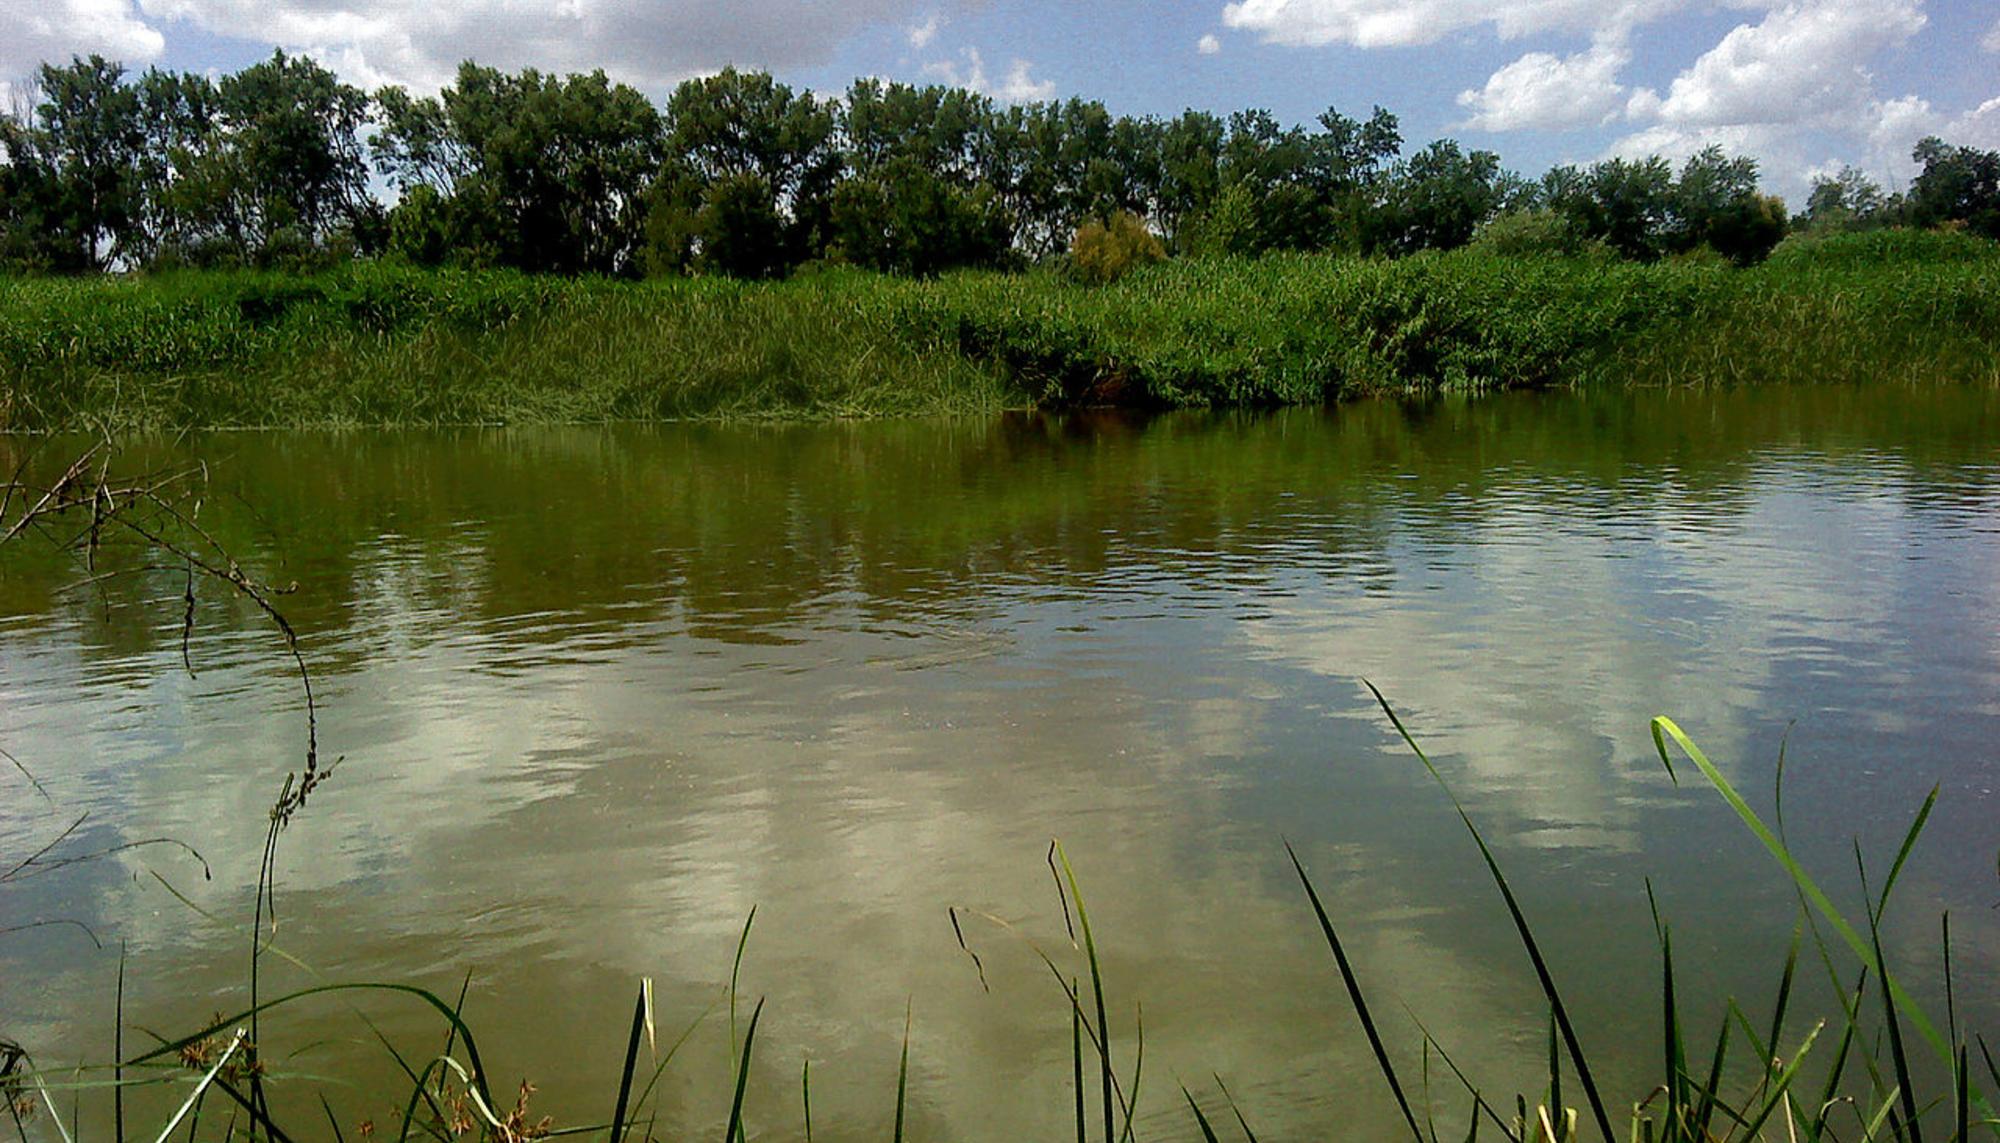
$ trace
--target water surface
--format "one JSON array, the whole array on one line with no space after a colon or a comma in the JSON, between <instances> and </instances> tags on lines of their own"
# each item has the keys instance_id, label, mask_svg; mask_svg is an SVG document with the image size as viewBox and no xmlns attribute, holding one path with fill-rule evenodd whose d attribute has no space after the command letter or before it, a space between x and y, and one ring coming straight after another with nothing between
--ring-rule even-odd
<instances>
[{"instance_id":1,"label":"water surface","mask_svg":"<svg viewBox=\"0 0 2000 1143\"><path fill-rule=\"evenodd\" d=\"M318 688L321 751L343 761L281 841L277 944L327 979L403 980L467 998L497 1088L532 1078L538 1107L571 1124L607 1118L637 980L654 980L663 1042L709 1011L661 1085L662 1130L718 1131L728 1111L730 1012L719 1004L744 918L755 905L736 1024L764 997L750 1107L753 1135L797 1134L801 1064L811 1061L816 1137L886 1136L907 1005L914 1137L975 1140L1059 1137L1070 1129L1068 1007L1035 949L1076 968L1044 852L1059 837L1078 873L1105 961L1115 1045L1128 1068L1144 1006L1143 1137L1195 1138L1175 1082L1212 1097L1219 1072L1260 1131L1283 1137L1382 1133L1395 1121L1282 847L1292 841L1343 927L1397 1050L1415 1068L1418 1019L1493 1091L1537 1090L1545 1010L1474 848L1362 684L1381 687L1491 839L1549 946L1618 1107L1642 1097L1655 1050L1650 874L1684 960L1690 1009L1719 1017L1721 996L1769 997L1796 916L1787 885L1711 791L1673 785L1653 752L1646 720L1670 713L1766 808L1777 752L1789 732L1786 814L1802 850L1831 883L1851 884L1853 837L1882 865L1929 787L1942 799L1889 920L1891 951L1930 995L1939 909L1955 909L1960 1004L1974 1017L2000 1015L1994 797L2000 736L2000 395L1990 388L1884 387L1564 394L1276 413L769 428L657 427L226 435L126 447L121 463L209 462L201 519L256 575L282 585ZM250 904L267 805L304 750L303 702L281 645L253 609L206 591L183 669L177 569L75 590L79 568L20 544L0 558L0 744L36 773L48 798L8 771L0 811L9 866L88 812L70 851L169 835L209 860L152 847L0 887L0 925L61 917L87 922L106 949L67 928L0 936L0 1030L52 1061L107 1058L118 942L130 947L129 1025L177 1031L244 1002ZM265 1032L299 1071L332 1076L342 1118L391 1123L387 1060L344 1003L291 1011ZM420 1059L442 1046L433 1021L401 1004L364 1006ZM268 959L267 989L312 983L305 969ZM986 978L959 948L946 909L956 906ZM1439 1113L1456 1124L1463 1099L1439 1088Z\"/></svg>"}]
</instances>

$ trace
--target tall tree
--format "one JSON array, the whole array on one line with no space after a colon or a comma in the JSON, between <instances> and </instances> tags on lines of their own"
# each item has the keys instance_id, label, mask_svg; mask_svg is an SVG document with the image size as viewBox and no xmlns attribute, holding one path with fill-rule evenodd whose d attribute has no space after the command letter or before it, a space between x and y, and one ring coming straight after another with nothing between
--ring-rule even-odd
<instances>
[{"instance_id":1,"label":"tall tree","mask_svg":"<svg viewBox=\"0 0 2000 1143\"><path fill-rule=\"evenodd\" d=\"M145 145L137 93L124 82L125 68L95 55L63 66L44 64L35 77L41 98L29 123L6 142L10 154L20 152L26 172L21 181L33 186L39 224L46 228L43 241L52 269L96 270L129 260L140 241L146 183L142 163Z\"/></svg>"},{"instance_id":2,"label":"tall tree","mask_svg":"<svg viewBox=\"0 0 2000 1143\"><path fill-rule=\"evenodd\" d=\"M249 190L225 121L219 87L205 75L150 69L137 83L146 135L148 261L199 265L241 261L251 246Z\"/></svg>"},{"instance_id":3,"label":"tall tree","mask_svg":"<svg viewBox=\"0 0 2000 1143\"><path fill-rule=\"evenodd\" d=\"M476 263L490 261L538 272L626 274L636 272L644 239L647 193L662 160L663 128L657 109L636 89L611 82L603 72L559 77L528 69L515 76L467 62L437 99L416 99L393 87L378 94L383 124L370 145L377 168L405 193L391 220L392 247L413 258L456 257Z\"/></svg>"},{"instance_id":4,"label":"tall tree","mask_svg":"<svg viewBox=\"0 0 2000 1143\"><path fill-rule=\"evenodd\" d=\"M928 274L958 266L999 264L1006 259L1014 235L1000 195L990 179L1001 156L995 146L995 113L990 99L959 89L913 86L867 79L855 82L838 114L838 132L846 175L831 195L827 252L860 265L899 273ZM1003 180L1009 176L1003 165L996 171Z\"/></svg>"},{"instance_id":5,"label":"tall tree","mask_svg":"<svg viewBox=\"0 0 2000 1143\"><path fill-rule=\"evenodd\" d=\"M1567 165L1553 169L1543 178L1543 195L1548 207L1567 218L1585 237L1600 240L1627 257L1644 260L1656 259L1664 249L1666 230L1673 204L1673 171L1665 159L1657 157L1641 161L1616 158L1602 161L1583 171Z\"/></svg>"},{"instance_id":6,"label":"tall tree","mask_svg":"<svg viewBox=\"0 0 2000 1143\"><path fill-rule=\"evenodd\" d=\"M1220 191L1222 179L1221 160L1225 130L1222 121L1211 113L1190 109L1163 125L1160 134L1160 179L1155 218L1175 250L1185 246L1185 223L1208 210Z\"/></svg>"},{"instance_id":7,"label":"tall tree","mask_svg":"<svg viewBox=\"0 0 2000 1143\"><path fill-rule=\"evenodd\" d=\"M1499 156L1486 151L1465 152L1455 140L1439 140L1419 151L1390 175L1385 200L1379 209L1380 222L1366 242L1367 248L1396 254L1425 249L1451 249L1469 243L1476 229L1499 209L1503 194Z\"/></svg>"},{"instance_id":8,"label":"tall tree","mask_svg":"<svg viewBox=\"0 0 2000 1143\"><path fill-rule=\"evenodd\" d=\"M1909 188L1909 205L1914 222L1929 227L1954 223L1984 237L2000 239L2000 152L1985 152L1972 147L1950 145L1935 137L1927 137L1915 146L1912 158L1924 168Z\"/></svg>"},{"instance_id":9,"label":"tall tree","mask_svg":"<svg viewBox=\"0 0 2000 1143\"><path fill-rule=\"evenodd\" d=\"M1815 231L1858 229L1883 224L1900 212L1900 199L1884 195L1880 186L1864 172L1852 166L1843 166L1837 174L1814 178L1808 197L1806 207L1794 224Z\"/></svg>"},{"instance_id":10,"label":"tall tree","mask_svg":"<svg viewBox=\"0 0 2000 1143\"><path fill-rule=\"evenodd\" d=\"M1788 221L1782 202L1759 194L1757 162L1747 157L1730 158L1717 146L1711 146L1688 158L1672 191L1668 223L1662 241L1667 250L1678 252L1708 247L1743 265L1761 260L1784 235Z\"/></svg>"},{"instance_id":11,"label":"tall tree","mask_svg":"<svg viewBox=\"0 0 2000 1143\"><path fill-rule=\"evenodd\" d=\"M667 143L673 169L663 181L670 193L655 194L648 228L655 234L692 235L694 258L715 268L761 276L794 265L822 243L830 197L841 170L832 107L808 94L797 94L768 74L727 69L716 75L682 83L669 99ZM734 231L742 226L776 227L772 238ZM712 243L731 252L726 258L703 254ZM671 261L656 251L654 264ZM753 259L738 252L759 251Z\"/></svg>"},{"instance_id":12,"label":"tall tree","mask_svg":"<svg viewBox=\"0 0 2000 1143\"><path fill-rule=\"evenodd\" d=\"M367 95L312 60L278 51L269 59L224 78L219 85L220 108L247 201L250 236L262 252L279 245L317 246L338 229L351 226L366 204L368 168L360 131L368 123L370 103Z\"/></svg>"}]
</instances>

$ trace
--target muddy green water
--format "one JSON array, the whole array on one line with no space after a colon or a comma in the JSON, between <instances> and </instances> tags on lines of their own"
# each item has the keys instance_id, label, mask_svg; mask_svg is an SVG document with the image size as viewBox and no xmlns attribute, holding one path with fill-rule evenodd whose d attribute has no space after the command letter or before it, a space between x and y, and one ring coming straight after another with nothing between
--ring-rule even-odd
<instances>
[{"instance_id":1,"label":"muddy green water","mask_svg":"<svg viewBox=\"0 0 2000 1143\"><path fill-rule=\"evenodd\" d=\"M1710 790L1670 784L1646 734L1650 715L1675 715L1762 806L1789 727L1788 819L1802 851L1829 883L1850 886L1857 835L1879 870L1930 785L1942 798L1888 920L1891 955L1935 998L1939 909L1953 908L1962 1017L2000 1029L2000 818L2000 395L1990 388L1880 387L1532 396L1259 415L760 428L619 428L229 435L127 448L127 464L203 457L212 474L201 517L257 574L282 583L318 687L322 752L345 760L281 841L277 944L327 979L406 981L453 995L469 971L467 1011L498 1089L532 1078L538 1107L569 1125L608 1118L637 981L652 978L662 1047L705 1010L654 1103L661 1135L721 1134L732 1074L726 987L738 931L754 905L736 1030L764 997L747 1112L753 1138L800 1134L800 1068L810 1060L815 1138L886 1138L907 1005L913 1139L1058 1139L1071 1130L1068 1007L1034 949L1076 968L1043 854L1060 837L1078 873L1103 956L1115 1049L1128 1072L1144 1012L1140 1138L1195 1138L1177 1082L1219 1107L1218 1073L1265 1137L1384 1136L1396 1121L1281 844L1289 838L1315 876L1414 1080L1419 1020L1494 1094L1537 1090L1545 1008L1474 848L1362 687L1370 679L1396 704L1495 845L1567 986L1615 1110L1647 1094L1658 1019L1646 876L1676 928L1688 1008L1711 1030L1726 993L1765 1008L1796 916L1787 883ZM67 917L90 925L0 935L0 1031L51 1064L108 1058L119 943L129 946L128 1045L241 1006L264 807L303 751L303 706L280 647L254 614L209 590L182 670L177 571L66 592L81 571L23 544L0 554L0 741L48 790L0 770L0 867L12 866L88 813L61 853L168 835L197 847L214 870L158 847L0 884L0 926ZM266 1049L316 1077L346 1123L393 1124L392 1066L344 1001L320 1001L272 1019ZM438 1024L407 1003L361 1005L416 1060L442 1048ZM305 1136L325 1131L308 1087L277 1089ZM952 905L1000 918L962 920L990 992L952 934ZM1465 1096L1436 1082L1438 1114L1461 1134ZM315 979L273 956L267 990Z\"/></svg>"}]
</instances>

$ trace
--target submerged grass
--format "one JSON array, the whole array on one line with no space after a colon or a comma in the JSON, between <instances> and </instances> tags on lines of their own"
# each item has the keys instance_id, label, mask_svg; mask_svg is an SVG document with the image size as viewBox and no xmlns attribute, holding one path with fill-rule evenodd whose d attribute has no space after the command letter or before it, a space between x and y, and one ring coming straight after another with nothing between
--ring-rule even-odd
<instances>
[{"instance_id":1,"label":"submerged grass","mask_svg":"<svg viewBox=\"0 0 2000 1143\"><path fill-rule=\"evenodd\" d=\"M1504 257L1468 250L1384 262L1314 254L1164 262L1098 288L1055 274L959 273L924 282L835 269L764 285L705 279L626 283L357 264L318 277L206 272L82 280L0 279L0 427L18 429L597 422L610 420L826 418L984 412L1027 405L1246 406L1316 403L1375 393L1606 383L1670 384L1930 378L2000 380L2000 244L1954 235L1886 233L1789 244L1760 268Z\"/></svg>"}]
</instances>

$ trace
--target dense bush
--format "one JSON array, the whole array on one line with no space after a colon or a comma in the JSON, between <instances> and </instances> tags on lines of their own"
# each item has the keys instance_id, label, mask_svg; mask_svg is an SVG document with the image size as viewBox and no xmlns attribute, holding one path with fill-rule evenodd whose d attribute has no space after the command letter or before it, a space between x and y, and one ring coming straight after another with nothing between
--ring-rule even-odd
<instances>
[{"instance_id":1,"label":"dense bush","mask_svg":"<svg viewBox=\"0 0 2000 1143\"><path fill-rule=\"evenodd\" d=\"M1515 209L1496 215L1477 229L1470 244L1471 248L1480 252L1509 257L1578 257L1611 258L1616 254L1601 241L1587 237L1569 216L1547 209Z\"/></svg>"},{"instance_id":2,"label":"dense bush","mask_svg":"<svg viewBox=\"0 0 2000 1143\"><path fill-rule=\"evenodd\" d=\"M1082 281L1099 284L1115 281L1139 266L1160 261L1165 258L1164 246L1137 215L1128 211L1119 211L1106 220L1090 218L1078 228L1070 247L1070 266Z\"/></svg>"},{"instance_id":3,"label":"dense bush","mask_svg":"<svg viewBox=\"0 0 2000 1143\"><path fill-rule=\"evenodd\" d=\"M1849 232L1825 231L1791 234L1772 251L1767 264L1785 268L1828 267L1862 268L1887 266L1986 262L2000 262L2000 242L1959 231L1897 228Z\"/></svg>"}]
</instances>

